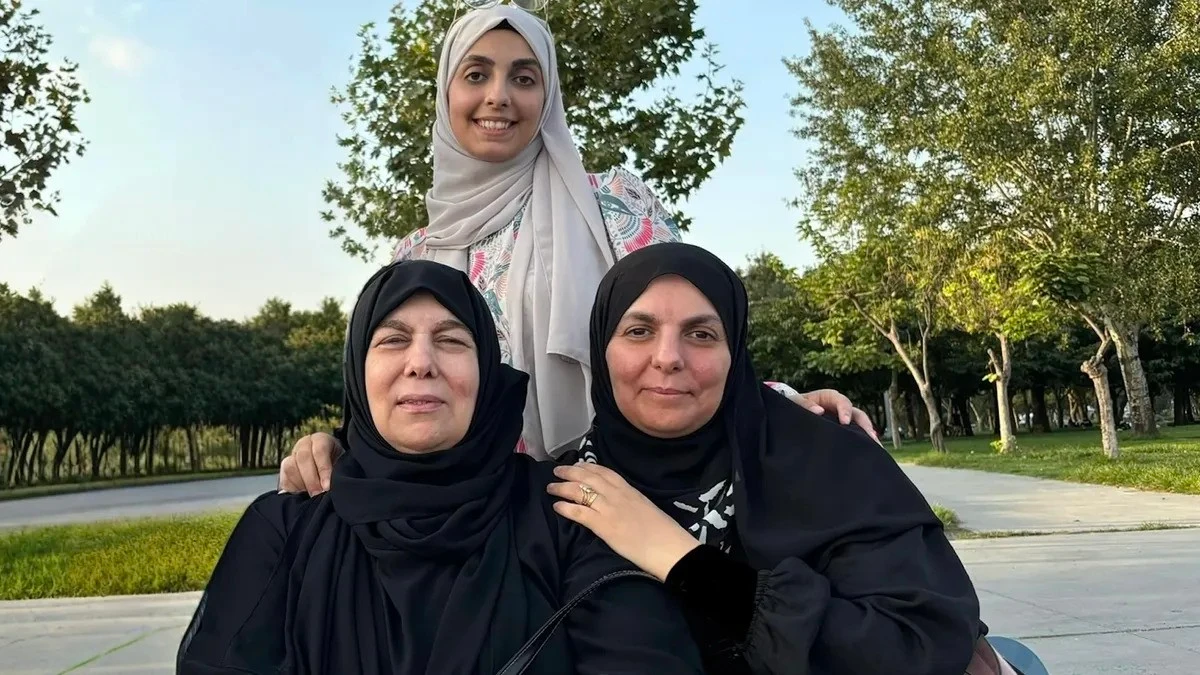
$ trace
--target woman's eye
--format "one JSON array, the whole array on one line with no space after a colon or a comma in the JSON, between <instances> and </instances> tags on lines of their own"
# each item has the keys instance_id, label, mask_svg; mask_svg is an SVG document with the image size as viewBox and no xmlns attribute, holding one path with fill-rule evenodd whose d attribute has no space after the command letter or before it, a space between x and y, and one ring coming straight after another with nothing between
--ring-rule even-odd
<instances>
[{"instance_id":1,"label":"woman's eye","mask_svg":"<svg viewBox=\"0 0 1200 675\"><path fill-rule=\"evenodd\" d=\"M536 85L536 80L529 76L522 75L514 78L518 85L525 87L530 87Z\"/></svg>"},{"instance_id":2,"label":"woman's eye","mask_svg":"<svg viewBox=\"0 0 1200 675\"><path fill-rule=\"evenodd\" d=\"M483 73L476 71L470 72L465 75L465 79L469 82L475 83L480 82L486 79Z\"/></svg>"},{"instance_id":3,"label":"woman's eye","mask_svg":"<svg viewBox=\"0 0 1200 675\"><path fill-rule=\"evenodd\" d=\"M626 330L626 335L632 337L644 337L649 335L649 330L643 327L634 327Z\"/></svg>"}]
</instances>

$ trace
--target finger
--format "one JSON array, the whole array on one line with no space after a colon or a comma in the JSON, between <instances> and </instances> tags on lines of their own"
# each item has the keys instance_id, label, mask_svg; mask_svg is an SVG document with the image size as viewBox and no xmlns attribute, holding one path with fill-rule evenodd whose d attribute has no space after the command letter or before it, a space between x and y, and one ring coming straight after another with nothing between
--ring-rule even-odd
<instances>
[{"instance_id":1,"label":"finger","mask_svg":"<svg viewBox=\"0 0 1200 675\"><path fill-rule=\"evenodd\" d=\"M869 415L864 411L855 407L853 410L853 422L867 431L870 436L878 441L878 433L874 427Z\"/></svg>"},{"instance_id":2,"label":"finger","mask_svg":"<svg viewBox=\"0 0 1200 675\"><path fill-rule=\"evenodd\" d=\"M303 491L313 496L323 492L317 467L313 458L312 443L312 437L308 436L298 441L293 451L292 455L303 479Z\"/></svg>"},{"instance_id":3,"label":"finger","mask_svg":"<svg viewBox=\"0 0 1200 675\"><path fill-rule=\"evenodd\" d=\"M282 493L298 493L303 492L303 480L297 467L293 457L289 456L284 458L280 465L279 484L279 491Z\"/></svg>"},{"instance_id":4,"label":"finger","mask_svg":"<svg viewBox=\"0 0 1200 675\"><path fill-rule=\"evenodd\" d=\"M612 492L624 489L627 483L618 473L606 467L593 463L580 461L572 466L581 470L585 477L580 480L594 487L600 486Z\"/></svg>"},{"instance_id":5,"label":"finger","mask_svg":"<svg viewBox=\"0 0 1200 675\"><path fill-rule=\"evenodd\" d=\"M600 533L596 531L596 526L600 524L599 514L592 509L583 506L569 501L561 501L553 503L553 508L558 514L587 528L600 537Z\"/></svg>"},{"instance_id":6,"label":"finger","mask_svg":"<svg viewBox=\"0 0 1200 675\"><path fill-rule=\"evenodd\" d=\"M852 421L855 409L851 401L847 397L844 400L838 401L836 408L840 422L844 425L848 424Z\"/></svg>"},{"instance_id":7,"label":"finger","mask_svg":"<svg viewBox=\"0 0 1200 675\"><path fill-rule=\"evenodd\" d=\"M787 398L794 403L815 414L820 415L824 415L824 408L811 398L802 394L796 393L787 394Z\"/></svg>"},{"instance_id":8,"label":"finger","mask_svg":"<svg viewBox=\"0 0 1200 675\"><path fill-rule=\"evenodd\" d=\"M547 492L562 499L572 502L593 510L599 510L606 504L603 493L587 483L571 482L562 482L547 484ZM591 492L587 492L582 489L582 485L589 485ZM590 503L587 502L590 495L592 497Z\"/></svg>"},{"instance_id":9,"label":"finger","mask_svg":"<svg viewBox=\"0 0 1200 675\"><path fill-rule=\"evenodd\" d=\"M595 471L597 465L585 464L578 464L574 465L561 465L554 468L554 475L562 479L587 484L599 490L617 487L602 474Z\"/></svg>"},{"instance_id":10,"label":"finger","mask_svg":"<svg viewBox=\"0 0 1200 675\"><path fill-rule=\"evenodd\" d=\"M578 503L582 502L584 495L580 488L580 484L576 482L554 482L547 485L546 489L549 494L571 502Z\"/></svg>"},{"instance_id":11,"label":"finger","mask_svg":"<svg viewBox=\"0 0 1200 675\"><path fill-rule=\"evenodd\" d=\"M331 482L335 454L339 449L335 439L331 435L320 433L314 435L312 446L314 460L319 477L322 492L329 489Z\"/></svg>"}]
</instances>

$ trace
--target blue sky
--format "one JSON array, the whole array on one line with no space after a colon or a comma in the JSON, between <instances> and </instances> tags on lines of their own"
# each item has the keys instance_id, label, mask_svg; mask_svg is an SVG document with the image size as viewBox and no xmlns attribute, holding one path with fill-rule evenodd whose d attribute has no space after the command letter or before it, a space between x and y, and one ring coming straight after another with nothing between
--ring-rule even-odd
<instances>
[{"instance_id":1,"label":"blue sky","mask_svg":"<svg viewBox=\"0 0 1200 675\"><path fill-rule=\"evenodd\" d=\"M86 155L59 171L52 183L63 194L58 218L39 217L15 239L0 240L0 281L23 291L39 286L64 313L108 280L124 298L126 309L184 301L213 317L240 318L250 315L270 296L282 297L298 308L314 308L322 297L333 296L348 304L373 267L342 252L319 217L322 183L337 176L335 135L343 129L336 109L328 100L331 87L347 81L358 28L367 21L384 21L393 0L314 1L252 0L29 0L55 38L54 54L76 60L93 101L83 109L79 122L91 144ZM797 267L813 263L811 252L795 235L796 212L784 204L798 192L792 170L803 161L803 145L792 137L787 99L797 88L780 59L807 51L804 17L825 25L839 15L825 4L785 0L704 0L697 19L720 48L728 74L745 82L746 122L727 161L685 206L695 221L687 240L710 249L734 266L765 248Z\"/></svg>"}]
</instances>

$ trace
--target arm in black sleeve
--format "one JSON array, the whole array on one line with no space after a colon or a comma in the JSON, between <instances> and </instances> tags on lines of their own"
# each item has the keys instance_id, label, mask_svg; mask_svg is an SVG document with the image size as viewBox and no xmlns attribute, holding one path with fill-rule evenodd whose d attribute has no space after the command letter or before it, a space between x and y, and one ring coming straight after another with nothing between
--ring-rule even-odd
<instances>
[{"instance_id":1,"label":"arm in black sleeve","mask_svg":"<svg viewBox=\"0 0 1200 675\"><path fill-rule=\"evenodd\" d=\"M307 497L298 495L279 495L272 492L262 495L252 502L234 528L215 567L192 619L182 639L177 656L177 673L184 675L206 675L218 673L258 673L278 666L283 654L282 617L278 635L239 636L241 629L264 597L277 574L289 524ZM236 644L246 637L252 637L255 644L252 654L237 654Z\"/></svg>"},{"instance_id":2,"label":"arm in black sleeve","mask_svg":"<svg viewBox=\"0 0 1200 675\"><path fill-rule=\"evenodd\" d=\"M747 641L745 658L753 668L771 670L782 664L807 661L809 667L794 673L843 673L910 675L962 675L979 632L978 602L971 582L939 526L917 526L882 538L839 545L820 573L799 557L786 560L764 575Z\"/></svg>"},{"instance_id":3,"label":"arm in black sleeve","mask_svg":"<svg viewBox=\"0 0 1200 675\"><path fill-rule=\"evenodd\" d=\"M698 635L707 661L716 659L725 669L710 672L891 675L962 675L982 628L975 589L931 508L892 458L878 444L837 424L800 410L784 398L767 402L773 419L786 420L772 429L775 438L757 466L752 464L744 488L757 512L737 514L741 543L745 546L749 565L705 546L681 560L666 581L686 609L694 631L699 617L705 635ZM734 656L740 651L741 671Z\"/></svg>"},{"instance_id":4,"label":"arm in black sleeve","mask_svg":"<svg viewBox=\"0 0 1200 675\"><path fill-rule=\"evenodd\" d=\"M640 576L615 580L601 587L574 609L564 621L575 658L576 672L580 675L626 675L653 673L657 675L695 675L703 673L699 653L679 609L659 582ZM611 572L634 569L590 532L572 524L571 560L564 574L562 594L566 602L596 580Z\"/></svg>"}]
</instances>

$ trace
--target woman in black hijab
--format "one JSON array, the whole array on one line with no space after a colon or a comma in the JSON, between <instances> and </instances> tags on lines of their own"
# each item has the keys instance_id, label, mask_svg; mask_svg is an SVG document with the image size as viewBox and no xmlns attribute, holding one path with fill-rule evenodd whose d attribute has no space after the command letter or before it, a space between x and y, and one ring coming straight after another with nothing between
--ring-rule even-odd
<instances>
[{"instance_id":1,"label":"woman in black hijab","mask_svg":"<svg viewBox=\"0 0 1200 675\"><path fill-rule=\"evenodd\" d=\"M618 262L600 284L591 319L594 427L579 464L554 470L564 481L547 489L565 500L554 505L559 514L586 526L628 559L664 582L684 607L710 673L767 673L885 675L963 675L983 628L972 583L926 501L888 454L872 439L794 405L756 380L747 350L747 296L738 275L715 256L696 246L670 243L645 248Z\"/></svg>"},{"instance_id":2,"label":"woman in black hijab","mask_svg":"<svg viewBox=\"0 0 1200 675\"><path fill-rule=\"evenodd\" d=\"M463 273L432 262L401 262L386 267L368 281L351 315L344 361L345 419L339 434L348 456L337 464L329 496L314 497L269 493L256 499L236 526L180 646L179 672L495 674L557 609L605 574L633 567L584 529L554 516L545 490L552 468L510 451L521 432L527 377L502 363L494 326L485 302ZM661 586L637 577L606 584L574 609L526 673L699 673L699 657L681 615Z\"/></svg>"}]
</instances>

